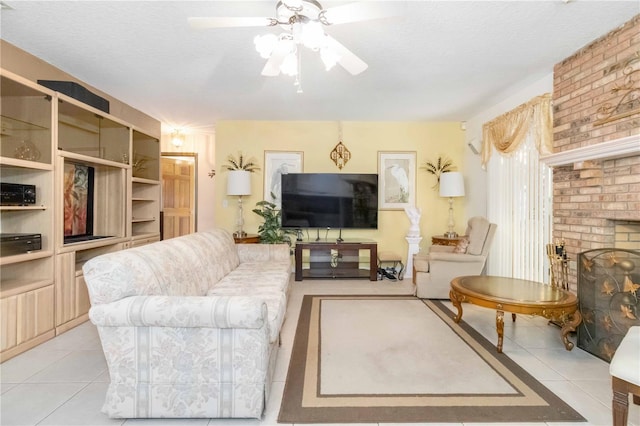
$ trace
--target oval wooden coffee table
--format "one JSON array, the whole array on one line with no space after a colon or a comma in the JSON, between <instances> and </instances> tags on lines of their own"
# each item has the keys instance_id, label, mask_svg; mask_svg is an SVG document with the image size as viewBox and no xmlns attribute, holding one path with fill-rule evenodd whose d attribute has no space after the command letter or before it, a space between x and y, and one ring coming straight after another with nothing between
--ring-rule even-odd
<instances>
[{"instance_id":1,"label":"oval wooden coffee table","mask_svg":"<svg viewBox=\"0 0 640 426\"><path fill-rule=\"evenodd\" d=\"M497 352L502 353L504 326L504 311L511 312L514 322L516 314L538 315L561 324L561 336L566 349L571 350L575 345L566 337L570 332L575 330L582 320L578 307L578 301L576 295L567 291L537 282L506 277L488 276L464 276L455 278L451 282L450 299L458 312L454 319L456 323L460 321L463 313L462 302L469 302L479 306L496 309L496 325L498 337Z\"/></svg>"}]
</instances>

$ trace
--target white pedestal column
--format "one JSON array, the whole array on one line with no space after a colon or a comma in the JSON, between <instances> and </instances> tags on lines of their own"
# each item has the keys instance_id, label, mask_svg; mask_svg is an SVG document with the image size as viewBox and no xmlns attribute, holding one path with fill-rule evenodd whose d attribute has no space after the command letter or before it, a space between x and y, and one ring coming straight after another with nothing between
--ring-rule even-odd
<instances>
[{"instance_id":1,"label":"white pedestal column","mask_svg":"<svg viewBox=\"0 0 640 426\"><path fill-rule=\"evenodd\" d=\"M404 278L412 278L413 272L413 255L419 253L420 249L419 245L423 237L405 237L409 245L408 249L406 269L405 268Z\"/></svg>"}]
</instances>

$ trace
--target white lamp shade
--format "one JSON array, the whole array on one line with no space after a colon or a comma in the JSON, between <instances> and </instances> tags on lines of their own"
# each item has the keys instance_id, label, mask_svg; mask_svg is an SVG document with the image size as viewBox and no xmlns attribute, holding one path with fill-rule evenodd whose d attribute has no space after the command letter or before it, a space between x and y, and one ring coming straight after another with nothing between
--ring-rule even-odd
<instances>
[{"instance_id":1,"label":"white lamp shade","mask_svg":"<svg viewBox=\"0 0 640 426\"><path fill-rule=\"evenodd\" d=\"M465 195L464 182L462 174L458 172L447 172L440 175L440 186L439 195L442 197L459 197Z\"/></svg>"},{"instance_id":2,"label":"white lamp shade","mask_svg":"<svg viewBox=\"0 0 640 426\"><path fill-rule=\"evenodd\" d=\"M250 171L240 170L228 171L227 190L227 195L236 195L234 196L251 195L250 175Z\"/></svg>"}]
</instances>

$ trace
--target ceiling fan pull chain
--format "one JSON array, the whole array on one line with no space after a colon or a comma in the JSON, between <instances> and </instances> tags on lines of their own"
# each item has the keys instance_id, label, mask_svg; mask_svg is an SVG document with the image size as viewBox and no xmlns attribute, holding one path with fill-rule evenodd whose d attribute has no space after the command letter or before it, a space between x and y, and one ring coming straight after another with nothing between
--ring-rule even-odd
<instances>
[{"instance_id":1,"label":"ceiling fan pull chain","mask_svg":"<svg viewBox=\"0 0 640 426\"><path fill-rule=\"evenodd\" d=\"M301 67L301 51L299 51L297 55L297 73L295 78L294 85L298 87L297 88L296 93L303 93L302 85L301 80L302 82Z\"/></svg>"}]
</instances>

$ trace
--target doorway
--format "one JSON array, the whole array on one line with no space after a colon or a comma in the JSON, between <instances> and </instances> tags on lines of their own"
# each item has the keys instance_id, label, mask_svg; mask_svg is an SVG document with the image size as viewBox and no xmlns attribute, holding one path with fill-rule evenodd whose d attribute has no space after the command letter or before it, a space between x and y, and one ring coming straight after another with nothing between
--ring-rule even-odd
<instances>
[{"instance_id":1,"label":"doorway","mask_svg":"<svg viewBox=\"0 0 640 426\"><path fill-rule=\"evenodd\" d=\"M162 204L163 208L162 221L162 239L168 239L196 232L197 213L197 201L196 197L197 185L197 153L181 153L163 152L161 156L162 184Z\"/></svg>"}]
</instances>

